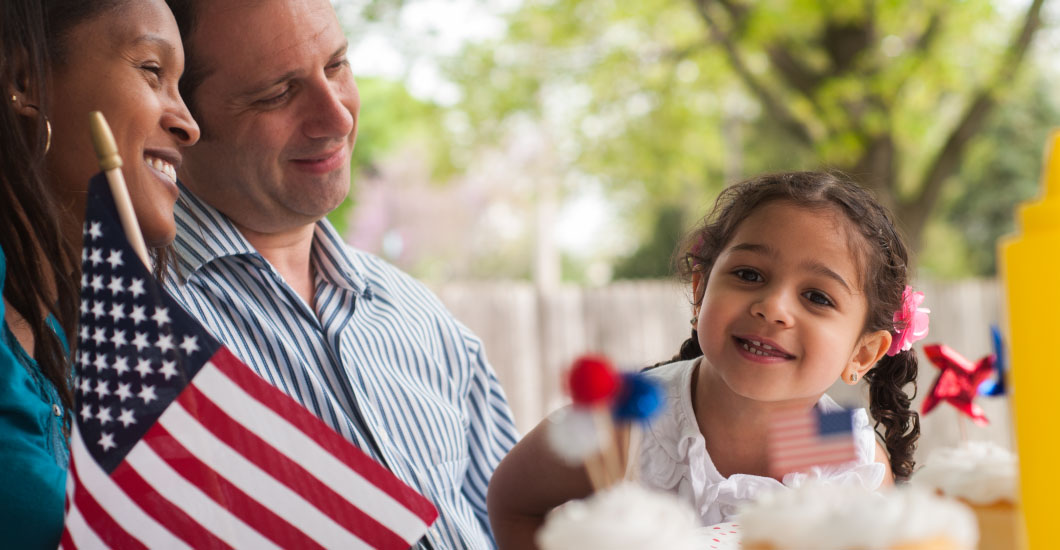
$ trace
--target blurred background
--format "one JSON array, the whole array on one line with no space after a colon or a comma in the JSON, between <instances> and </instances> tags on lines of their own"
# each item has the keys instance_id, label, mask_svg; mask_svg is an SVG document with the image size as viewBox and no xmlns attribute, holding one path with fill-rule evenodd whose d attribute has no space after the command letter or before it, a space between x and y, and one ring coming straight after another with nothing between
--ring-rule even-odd
<instances>
[{"instance_id":1,"label":"blurred background","mask_svg":"<svg viewBox=\"0 0 1060 550\"><path fill-rule=\"evenodd\" d=\"M351 40L350 59L362 99L351 196L330 218L350 244L383 257L429 284L463 322L483 338L524 432L565 401L560 374L573 358L585 352L603 352L628 369L670 358L689 334L689 292L670 272L670 256L679 237L706 213L720 188L758 173L802 169L842 169L891 207L916 255L918 284L932 313L930 342L944 342L973 360L991 352L990 325L1003 323L1003 296L997 280L997 238L1013 232L1016 207L1037 194L1041 157L1049 130L1060 122L1059 7L1037 0L333 0ZM976 428L944 404L924 420L921 453L969 437L1011 445L1007 398L981 398L992 426ZM837 384L832 396L851 404L864 400L864 389ZM939 372L922 357L919 396L927 392Z\"/></svg>"}]
</instances>

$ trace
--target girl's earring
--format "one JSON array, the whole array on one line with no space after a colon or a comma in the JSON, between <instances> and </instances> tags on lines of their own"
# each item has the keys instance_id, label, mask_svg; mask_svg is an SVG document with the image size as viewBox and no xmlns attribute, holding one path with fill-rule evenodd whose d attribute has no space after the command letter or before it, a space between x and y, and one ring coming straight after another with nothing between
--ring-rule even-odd
<instances>
[{"instance_id":1,"label":"girl's earring","mask_svg":"<svg viewBox=\"0 0 1060 550\"><path fill-rule=\"evenodd\" d=\"M693 328L697 327L698 323L698 314L697 316L693 316L690 321L690 323Z\"/></svg>"},{"instance_id":2,"label":"girl's earring","mask_svg":"<svg viewBox=\"0 0 1060 550\"><path fill-rule=\"evenodd\" d=\"M852 384L857 382L858 378L858 374L856 372L852 372L849 376L849 379Z\"/></svg>"}]
</instances>

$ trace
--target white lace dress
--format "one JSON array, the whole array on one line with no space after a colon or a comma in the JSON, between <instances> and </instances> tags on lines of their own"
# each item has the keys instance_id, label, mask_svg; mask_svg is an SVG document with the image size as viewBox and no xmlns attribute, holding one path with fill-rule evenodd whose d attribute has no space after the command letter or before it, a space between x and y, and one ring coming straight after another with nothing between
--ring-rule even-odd
<instances>
[{"instance_id":1,"label":"white lace dress","mask_svg":"<svg viewBox=\"0 0 1060 550\"><path fill-rule=\"evenodd\" d=\"M865 409L856 409L854 417L854 425L857 460L843 465L812 468L809 472L788 474L781 482L769 477L741 474L735 474L726 478L719 473L705 447L705 441L697 425L691 401L692 374L699 358L661 366L645 373L661 382L666 408L643 432L639 452L639 479L646 486L677 494L692 504L705 526L732 521L739 505L762 494L787 487L796 487L811 479L827 484L860 485L871 491L879 488L885 473L885 466L874 461L876 446L875 435ZM817 406L828 412L842 409L829 396L823 395Z\"/></svg>"}]
</instances>

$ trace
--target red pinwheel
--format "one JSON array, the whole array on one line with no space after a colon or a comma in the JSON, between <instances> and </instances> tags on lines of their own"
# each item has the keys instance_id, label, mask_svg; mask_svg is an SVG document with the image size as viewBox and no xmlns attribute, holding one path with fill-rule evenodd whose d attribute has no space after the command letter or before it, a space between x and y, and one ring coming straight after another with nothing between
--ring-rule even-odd
<instances>
[{"instance_id":1,"label":"red pinwheel","mask_svg":"<svg viewBox=\"0 0 1060 550\"><path fill-rule=\"evenodd\" d=\"M973 401L981 383L990 377L993 372L995 357L991 354L974 363L966 359L953 349L941 344L932 344L923 347L925 354L931 362L941 370L930 392L923 403L922 414L927 414L941 401L947 401L961 412L969 416L976 424L987 425L988 421L982 409Z\"/></svg>"}]
</instances>

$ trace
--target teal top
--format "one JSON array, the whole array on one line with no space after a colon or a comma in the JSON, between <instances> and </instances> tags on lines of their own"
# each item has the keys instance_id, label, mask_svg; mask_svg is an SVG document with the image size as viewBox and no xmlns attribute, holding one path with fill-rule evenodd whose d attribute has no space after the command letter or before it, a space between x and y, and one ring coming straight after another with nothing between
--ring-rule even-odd
<instances>
[{"instance_id":1,"label":"teal top","mask_svg":"<svg viewBox=\"0 0 1060 550\"><path fill-rule=\"evenodd\" d=\"M0 349L0 547L29 549L44 548L54 550L58 545L63 526L65 482L68 465L68 447L62 432L63 410L56 388L43 374L35 360L21 346L4 320ZM0 248L0 293L6 280L6 258ZM65 339L54 318L50 316L49 323L67 346ZM0 300L0 319L5 318L5 305Z\"/></svg>"}]
</instances>

